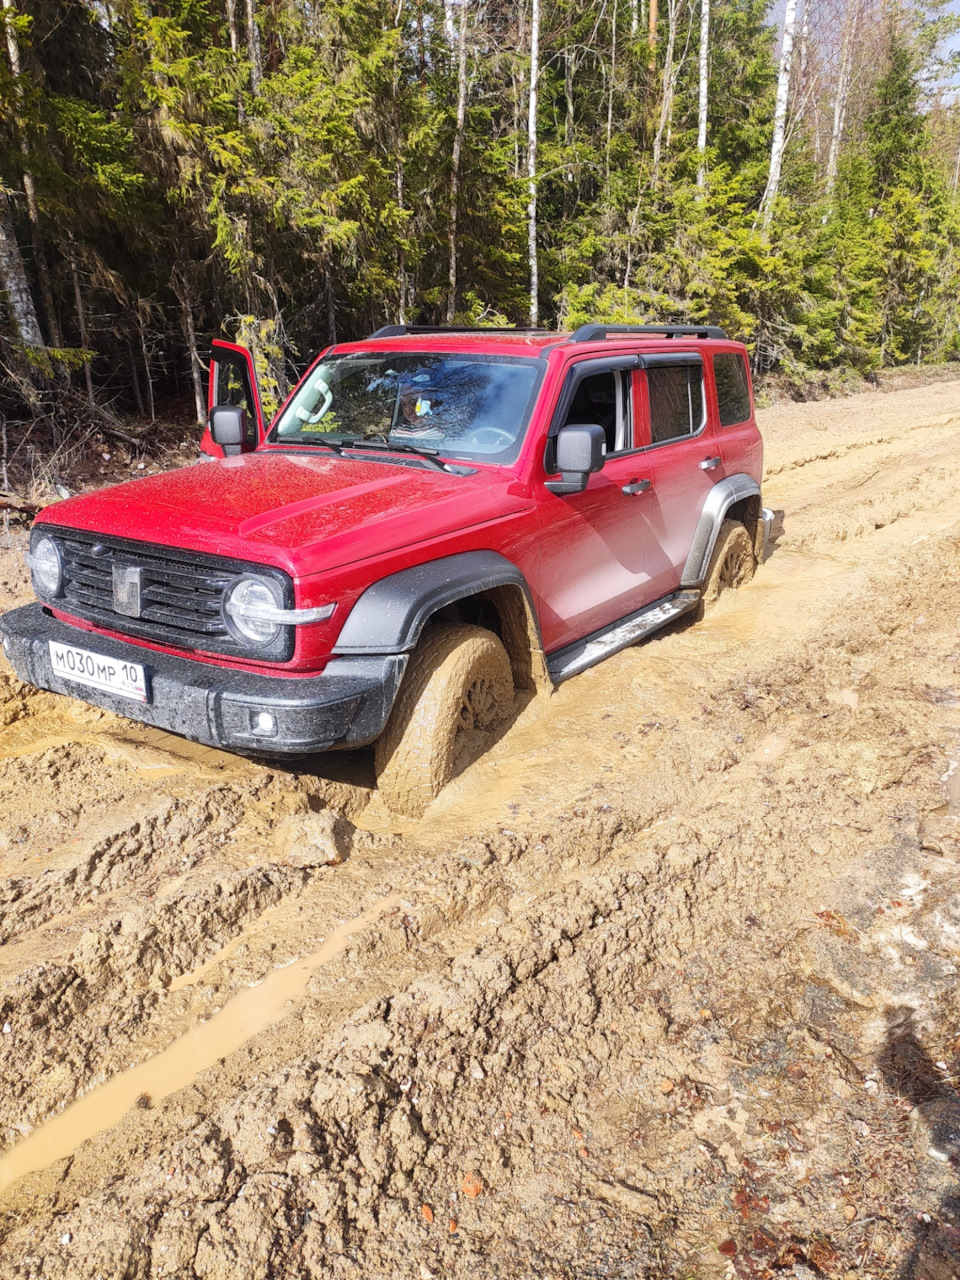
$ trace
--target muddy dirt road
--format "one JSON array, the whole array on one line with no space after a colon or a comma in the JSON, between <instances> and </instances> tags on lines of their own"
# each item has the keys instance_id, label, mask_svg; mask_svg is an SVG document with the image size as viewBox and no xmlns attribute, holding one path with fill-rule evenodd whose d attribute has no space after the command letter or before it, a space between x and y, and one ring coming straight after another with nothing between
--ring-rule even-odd
<instances>
[{"instance_id":1,"label":"muddy dirt road","mask_svg":"<svg viewBox=\"0 0 960 1280\"><path fill-rule=\"evenodd\" d=\"M224 756L0 678L0 1277L413 1277L771 1276L956 1276L960 1267L960 988L960 383L765 411L766 503L784 513L771 555L754 580L706 618L621 654L525 708L489 755L456 779L420 822L398 824L378 807L367 757L328 758L296 773ZM0 567L3 608L28 593L13 551Z\"/></svg>"}]
</instances>

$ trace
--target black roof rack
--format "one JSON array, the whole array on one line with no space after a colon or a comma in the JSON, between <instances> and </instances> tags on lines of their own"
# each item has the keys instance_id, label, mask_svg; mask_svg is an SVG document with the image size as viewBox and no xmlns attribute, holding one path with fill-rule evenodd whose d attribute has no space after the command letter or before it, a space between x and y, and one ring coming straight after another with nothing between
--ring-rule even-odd
<instances>
[{"instance_id":1,"label":"black roof rack","mask_svg":"<svg viewBox=\"0 0 960 1280\"><path fill-rule=\"evenodd\" d=\"M577 343L601 340L612 334L661 336L670 338L683 337L692 337L704 339L726 339L727 335L723 329L715 326L706 325L696 326L667 324L663 325L623 325L583 324L572 335L569 341Z\"/></svg>"},{"instance_id":2,"label":"black roof rack","mask_svg":"<svg viewBox=\"0 0 960 1280\"><path fill-rule=\"evenodd\" d=\"M554 331L538 327L504 327L448 325L444 326L433 326L398 324L382 326L367 339L390 338L411 335L423 335L453 333L468 333L498 335L505 334L549 334Z\"/></svg>"}]
</instances>

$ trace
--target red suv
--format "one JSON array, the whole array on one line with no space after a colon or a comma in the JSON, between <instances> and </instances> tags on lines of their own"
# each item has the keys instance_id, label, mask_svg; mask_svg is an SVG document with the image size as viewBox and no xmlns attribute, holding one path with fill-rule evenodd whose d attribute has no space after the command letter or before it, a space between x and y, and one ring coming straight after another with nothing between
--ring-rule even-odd
<instances>
[{"instance_id":1,"label":"red suv","mask_svg":"<svg viewBox=\"0 0 960 1280\"><path fill-rule=\"evenodd\" d=\"M375 743L379 786L391 808L417 815L511 713L516 689L546 690L749 577L761 557L771 516L760 504L762 442L755 422L746 350L714 327L588 325L566 335L520 330L383 328L364 341L337 345L321 353L270 425L263 419L252 356L234 344L214 343L203 463L63 501L41 512L32 531L29 560L38 601L0 618L5 653L22 679L208 744L261 756L308 753Z\"/></svg>"}]
</instances>

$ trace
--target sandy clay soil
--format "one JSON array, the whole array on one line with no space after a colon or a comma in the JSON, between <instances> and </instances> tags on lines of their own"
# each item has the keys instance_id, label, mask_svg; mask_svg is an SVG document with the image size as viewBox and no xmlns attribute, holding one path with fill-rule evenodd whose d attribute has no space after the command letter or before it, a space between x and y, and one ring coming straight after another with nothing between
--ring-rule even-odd
<instances>
[{"instance_id":1,"label":"sandy clay soil","mask_svg":"<svg viewBox=\"0 0 960 1280\"><path fill-rule=\"evenodd\" d=\"M493 750L454 781L419 823L391 821L377 804L368 756L327 757L295 772L210 751L0 678L0 1277L354 1278L795 1277L953 1277L960 1274L960 564L960 382L765 411L766 502L782 513L771 556L749 585L724 597L708 618L626 651L523 709ZM0 566L0 605L28 596L17 532Z\"/></svg>"}]
</instances>

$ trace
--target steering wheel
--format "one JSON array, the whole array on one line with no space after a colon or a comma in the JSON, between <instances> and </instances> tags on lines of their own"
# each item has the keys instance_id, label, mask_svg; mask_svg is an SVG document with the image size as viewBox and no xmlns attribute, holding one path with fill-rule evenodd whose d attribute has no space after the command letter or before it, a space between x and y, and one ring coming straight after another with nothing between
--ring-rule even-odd
<instances>
[{"instance_id":1,"label":"steering wheel","mask_svg":"<svg viewBox=\"0 0 960 1280\"><path fill-rule=\"evenodd\" d=\"M329 386L323 378L318 378L314 384L314 389L322 394L323 400L321 407L315 414L309 414L301 407L297 409L297 416L303 423L312 425L318 423L325 415L329 409L333 399L333 393Z\"/></svg>"},{"instance_id":2,"label":"steering wheel","mask_svg":"<svg viewBox=\"0 0 960 1280\"><path fill-rule=\"evenodd\" d=\"M514 444L514 437L511 433L496 427L487 426L478 428L471 433L463 442L468 445L475 445L479 448L491 452L499 452Z\"/></svg>"}]
</instances>

